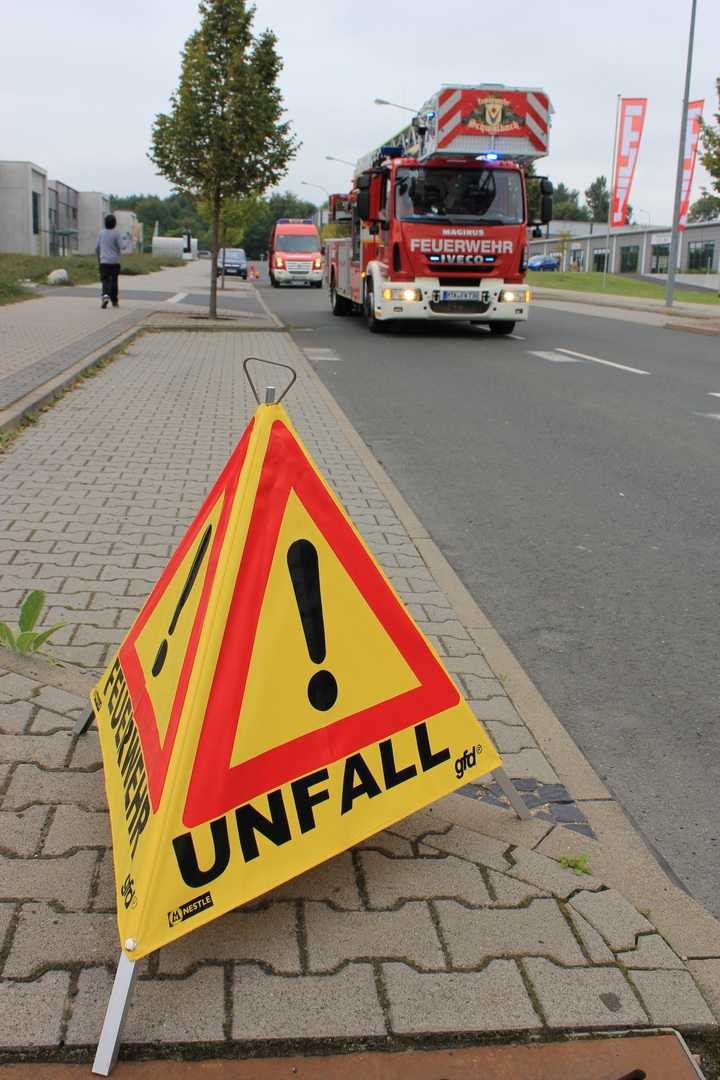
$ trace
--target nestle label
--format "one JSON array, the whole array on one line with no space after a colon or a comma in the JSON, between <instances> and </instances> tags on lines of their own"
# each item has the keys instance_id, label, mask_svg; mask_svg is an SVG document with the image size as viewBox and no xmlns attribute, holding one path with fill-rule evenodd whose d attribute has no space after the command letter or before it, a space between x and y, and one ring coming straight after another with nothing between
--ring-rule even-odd
<instances>
[{"instance_id":1,"label":"nestle label","mask_svg":"<svg viewBox=\"0 0 720 1080\"><path fill-rule=\"evenodd\" d=\"M179 923L183 922L208 908L213 906L213 902L210 891L167 913L170 927L172 927Z\"/></svg>"}]
</instances>

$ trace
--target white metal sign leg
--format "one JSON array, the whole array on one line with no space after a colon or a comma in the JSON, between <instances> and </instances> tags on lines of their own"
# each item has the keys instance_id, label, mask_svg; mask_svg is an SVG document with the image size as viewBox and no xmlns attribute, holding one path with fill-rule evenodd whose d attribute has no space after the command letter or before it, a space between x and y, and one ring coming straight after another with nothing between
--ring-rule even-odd
<instances>
[{"instance_id":1,"label":"white metal sign leg","mask_svg":"<svg viewBox=\"0 0 720 1080\"><path fill-rule=\"evenodd\" d=\"M493 774L504 794L508 799L518 816L522 820L530 820L532 816L512 781L507 775L503 767L494 769Z\"/></svg>"},{"instance_id":2,"label":"white metal sign leg","mask_svg":"<svg viewBox=\"0 0 720 1080\"><path fill-rule=\"evenodd\" d=\"M137 965L123 952L120 958L109 1003L106 1014L92 1069L93 1074L108 1076L117 1060L126 1018L130 1005L133 990L137 975Z\"/></svg>"}]
</instances>

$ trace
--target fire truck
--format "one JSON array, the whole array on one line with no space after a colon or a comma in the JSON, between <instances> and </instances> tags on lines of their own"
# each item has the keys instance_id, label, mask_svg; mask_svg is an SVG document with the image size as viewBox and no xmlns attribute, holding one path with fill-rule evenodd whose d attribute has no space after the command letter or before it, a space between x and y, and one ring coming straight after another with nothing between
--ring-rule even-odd
<instances>
[{"instance_id":1,"label":"fire truck","mask_svg":"<svg viewBox=\"0 0 720 1080\"><path fill-rule=\"evenodd\" d=\"M443 85L404 129L389 142L358 161L353 188L349 196L332 196L329 203L330 220L351 222L351 236L325 240L324 276L334 314L364 313L370 332L381 332L394 322L411 320L468 321L487 324L493 334L510 334L518 320L527 320L531 293L523 284L528 262L527 226L528 222L524 167L547 154L552 105L543 90L489 85L467 86ZM552 218L552 183L540 177L541 210L534 234Z\"/></svg>"}]
</instances>

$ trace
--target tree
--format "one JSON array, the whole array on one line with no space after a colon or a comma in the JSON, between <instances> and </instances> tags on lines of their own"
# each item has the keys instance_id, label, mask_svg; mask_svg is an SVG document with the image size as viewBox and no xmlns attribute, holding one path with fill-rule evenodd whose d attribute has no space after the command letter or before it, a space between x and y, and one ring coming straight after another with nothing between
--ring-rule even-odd
<instances>
[{"instance_id":1,"label":"tree","mask_svg":"<svg viewBox=\"0 0 720 1080\"><path fill-rule=\"evenodd\" d=\"M720 199L706 193L691 204L689 208L687 220L691 223L709 221L713 221L720 217Z\"/></svg>"},{"instance_id":2,"label":"tree","mask_svg":"<svg viewBox=\"0 0 720 1080\"><path fill-rule=\"evenodd\" d=\"M709 126L701 117L700 126L700 140L705 152L699 155L701 162L712 178L711 185L715 192L720 196L720 111L714 116L718 123L717 127ZM716 81L716 88L720 105L720 77ZM708 192L703 188L703 194L709 196Z\"/></svg>"},{"instance_id":3,"label":"tree","mask_svg":"<svg viewBox=\"0 0 720 1080\"><path fill-rule=\"evenodd\" d=\"M610 193L607 186L607 180L605 176L598 176L585 191L585 197L588 205L592 221L607 223L610 207Z\"/></svg>"},{"instance_id":4,"label":"tree","mask_svg":"<svg viewBox=\"0 0 720 1080\"><path fill-rule=\"evenodd\" d=\"M200 0L201 27L193 33L184 46L179 90L171 96L172 113L158 115L153 126L150 158L177 191L205 199L212 208L212 256L210 316L217 315L217 258L222 200L261 196L283 176L298 147L289 131L289 122L280 123L283 108L281 93L275 84L283 63L275 51L276 37L269 29L255 39L251 31L255 7L247 8L245 0Z\"/></svg>"}]
</instances>

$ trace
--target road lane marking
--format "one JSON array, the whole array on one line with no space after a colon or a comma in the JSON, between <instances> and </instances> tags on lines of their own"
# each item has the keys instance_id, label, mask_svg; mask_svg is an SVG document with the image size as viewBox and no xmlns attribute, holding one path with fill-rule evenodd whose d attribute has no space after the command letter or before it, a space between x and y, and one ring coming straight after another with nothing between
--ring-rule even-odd
<instances>
[{"instance_id":1,"label":"road lane marking","mask_svg":"<svg viewBox=\"0 0 720 1080\"><path fill-rule=\"evenodd\" d=\"M342 358L337 355L334 350L327 348L304 348L303 351L308 360L315 362L324 361L339 362Z\"/></svg>"},{"instance_id":2,"label":"road lane marking","mask_svg":"<svg viewBox=\"0 0 720 1080\"><path fill-rule=\"evenodd\" d=\"M547 351L529 351L529 354L550 361L558 363L569 363L580 362L577 358L570 356L565 356L561 355L557 352Z\"/></svg>"},{"instance_id":3,"label":"road lane marking","mask_svg":"<svg viewBox=\"0 0 720 1080\"><path fill-rule=\"evenodd\" d=\"M561 353L609 366L633 373L648 375L652 373L644 370L638 369L585 354L581 354L570 350L564 349L558 347L557 351Z\"/></svg>"},{"instance_id":4,"label":"road lane marking","mask_svg":"<svg viewBox=\"0 0 720 1080\"><path fill-rule=\"evenodd\" d=\"M709 392L711 397L712 396L720 397L720 393L714 392Z\"/></svg>"},{"instance_id":5,"label":"road lane marking","mask_svg":"<svg viewBox=\"0 0 720 1080\"><path fill-rule=\"evenodd\" d=\"M165 302L169 303L178 303L188 296L187 292L183 293L179 293L170 298Z\"/></svg>"}]
</instances>

